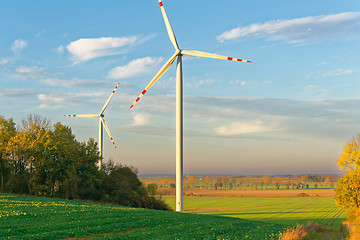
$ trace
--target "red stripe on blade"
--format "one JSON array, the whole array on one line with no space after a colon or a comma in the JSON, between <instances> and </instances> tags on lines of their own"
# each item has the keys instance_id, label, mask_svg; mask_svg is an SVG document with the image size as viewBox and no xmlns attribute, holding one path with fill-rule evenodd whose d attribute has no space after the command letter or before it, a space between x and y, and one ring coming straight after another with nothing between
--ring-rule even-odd
<instances>
[{"instance_id":1,"label":"red stripe on blade","mask_svg":"<svg viewBox=\"0 0 360 240\"><path fill-rule=\"evenodd\" d=\"M140 99L140 98L139 96L136 100L137 103Z\"/></svg>"},{"instance_id":2,"label":"red stripe on blade","mask_svg":"<svg viewBox=\"0 0 360 240\"><path fill-rule=\"evenodd\" d=\"M160 1L159 3L160 7L163 7L163 3Z\"/></svg>"},{"instance_id":3,"label":"red stripe on blade","mask_svg":"<svg viewBox=\"0 0 360 240\"><path fill-rule=\"evenodd\" d=\"M145 90L141 93L144 95L147 91Z\"/></svg>"},{"instance_id":4,"label":"red stripe on blade","mask_svg":"<svg viewBox=\"0 0 360 240\"><path fill-rule=\"evenodd\" d=\"M232 57L228 57L227 60L233 60L233 58Z\"/></svg>"}]
</instances>

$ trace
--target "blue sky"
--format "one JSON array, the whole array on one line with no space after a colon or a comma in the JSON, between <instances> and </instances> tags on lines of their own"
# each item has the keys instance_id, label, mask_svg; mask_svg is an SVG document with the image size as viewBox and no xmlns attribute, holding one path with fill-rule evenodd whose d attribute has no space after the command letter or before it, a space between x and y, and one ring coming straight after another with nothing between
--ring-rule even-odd
<instances>
[{"instance_id":1,"label":"blue sky","mask_svg":"<svg viewBox=\"0 0 360 240\"><path fill-rule=\"evenodd\" d=\"M175 1L163 0L164 5L181 49L202 51L251 60L251 64L185 56L183 60L184 90L184 174L274 174L337 173L336 162L344 143L359 132L360 105L360 4L357 0L333 1L205 1ZM170 68L132 110L128 110L132 103L174 51L167 34L157 0L139 1L22 1L2 1L0 9L0 114L7 118L12 117L18 123L29 114L39 114L55 123L59 121L71 127L78 140L82 141L92 137L98 140L98 123L97 119L65 118L63 114L95 114L99 112L118 81L122 82L105 112L105 119L118 148L114 149L108 137L104 136L105 158L137 167L141 173L175 174L175 65Z\"/></svg>"}]
</instances>

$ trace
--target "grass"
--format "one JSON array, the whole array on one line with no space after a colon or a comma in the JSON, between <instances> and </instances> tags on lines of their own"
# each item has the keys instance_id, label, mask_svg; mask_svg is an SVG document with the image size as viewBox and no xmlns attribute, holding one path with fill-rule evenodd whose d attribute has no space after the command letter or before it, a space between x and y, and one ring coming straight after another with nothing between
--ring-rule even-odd
<instances>
[{"instance_id":1,"label":"grass","mask_svg":"<svg viewBox=\"0 0 360 240\"><path fill-rule=\"evenodd\" d=\"M330 226L334 219L334 222L332 226L335 229L339 229L342 221L346 219L346 211L341 214L342 208L336 205L334 198L302 197L265 198L254 197L244 198L232 197L234 198L210 197L184 197L184 209L188 212L194 212L207 215L212 215L232 217L265 222L269 223L286 224L292 226L299 224L303 224L305 225L310 221L318 222ZM165 197L164 199L173 209L175 206L175 198L171 197ZM339 214L339 217L335 221L334 218Z\"/></svg>"},{"instance_id":2,"label":"grass","mask_svg":"<svg viewBox=\"0 0 360 240\"><path fill-rule=\"evenodd\" d=\"M151 210L118 206L94 204L74 201L7 194L0 194L0 239L74 239L78 238L95 239L265 239L276 238L279 232L284 230L285 225L281 224L266 223L219 216Z\"/></svg>"}]
</instances>

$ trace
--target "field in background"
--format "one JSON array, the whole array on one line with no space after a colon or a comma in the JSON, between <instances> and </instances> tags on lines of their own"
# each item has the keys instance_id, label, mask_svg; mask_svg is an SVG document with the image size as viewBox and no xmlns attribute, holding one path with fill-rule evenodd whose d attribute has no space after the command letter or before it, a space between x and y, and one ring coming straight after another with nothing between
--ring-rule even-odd
<instances>
[{"instance_id":1,"label":"field in background","mask_svg":"<svg viewBox=\"0 0 360 240\"><path fill-rule=\"evenodd\" d=\"M0 193L0 239L66 239L70 240L81 239L201 239L252 239L256 240L276 238L279 232L283 231L286 226L279 224L264 223L234 218L229 218L217 216L154 210L117 206L94 204L75 201L27 196L23 196Z\"/></svg>"},{"instance_id":2,"label":"field in background","mask_svg":"<svg viewBox=\"0 0 360 240\"><path fill-rule=\"evenodd\" d=\"M309 221L318 222L329 226L332 225L334 229L338 229L341 223L346 217L347 212L342 212L342 208L336 205L334 199L330 197L240 197L194 197L184 197L184 208L186 212L199 213L199 214L214 215L232 217L265 222L293 225L300 224L305 224ZM162 197L174 210L175 206L175 197Z\"/></svg>"},{"instance_id":3,"label":"field in background","mask_svg":"<svg viewBox=\"0 0 360 240\"><path fill-rule=\"evenodd\" d=\"M318 222L336 229L340 227L342 221L346 218L347 212L343 212L342 208L336 205L334 198L335 193L334 188L339 177L331 175L327 176L323 175L309 175L307 176L289 176L273 177L269 176L255 177L229 177L225 176L219 177L205 177L187 176L184 180L184 210L187 212L211 215L225 216L272 223L286 224L294 226L298 224L306 224L310 221ZM157 195L161 197L174 209L175 207L175 178L142 178L141 180L145 185L152 186L157 188Z\"/></svg>"}]
</instances>

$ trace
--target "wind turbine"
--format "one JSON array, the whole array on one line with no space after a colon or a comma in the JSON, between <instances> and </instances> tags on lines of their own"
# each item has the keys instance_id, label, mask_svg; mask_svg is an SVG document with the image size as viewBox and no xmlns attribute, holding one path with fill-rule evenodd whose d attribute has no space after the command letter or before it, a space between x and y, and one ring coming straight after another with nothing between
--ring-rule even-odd
<instances>
[{"instance_id":1,"label":"wind turbine","mask_svg":"<svg viewBox=\"0 0 360 240\"><path fill-rule=\"evenodd\" d=\"M120 83L119 81L111 94L109 98L108 98L99 114L91 114L71 115L63 115L66 117L82 117L89 118L98 117L99 119L99 156L100 158L98 163L99 167L99 169L100 171L102 167L103 149L103 126L105 126L105 128L115 148L116 148L116 146L111 135L109 130L105 122L104 118L104 114L103 114L111 99L114 94Z\"/></svg>"},{"instance_id":2,"label":"wind turbine","mask_svg":"<svg viewBox=\"0 0 360 240\"><path fill-rule=\"evenodd\" d=\"M170 58L164 65L130 107L130 110L141 98L153 85L170 67L177 57L176 85L176 211L183 211L183 94L182 71L182 55L187 55L191 56L200 57L220 59L234 61L251 63L251 61L235 58L209 53L198 51L190 50L192 51L185 50L181 50L178 45L172 28L166 13L165 9L161 0L158 0L169 38L175 49L175 52Z\"/></svg>"}]
</instances>

